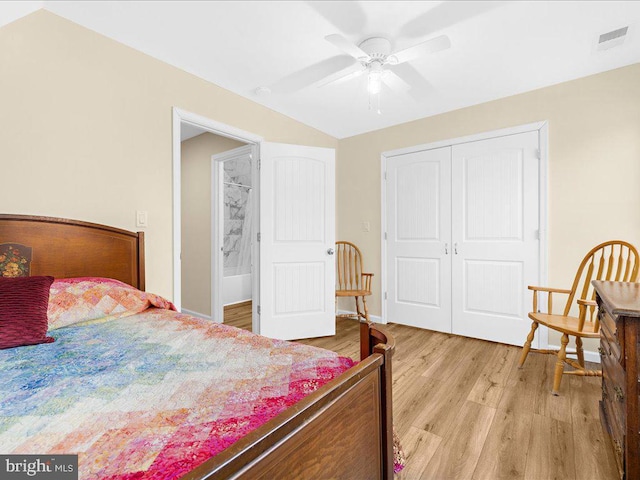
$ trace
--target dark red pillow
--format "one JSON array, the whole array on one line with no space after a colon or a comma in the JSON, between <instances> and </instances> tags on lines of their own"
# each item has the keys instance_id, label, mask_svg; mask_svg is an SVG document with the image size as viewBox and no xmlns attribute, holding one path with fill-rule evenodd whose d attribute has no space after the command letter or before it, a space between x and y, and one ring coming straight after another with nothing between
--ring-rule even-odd
<instances>
[{"instance_id":1,"label":"dark red pillow","mask_svg":"<svg viewBox=\"0 0 640 480\"><path fill-rule=\"evenodd\" d=\"M50 286L55 278L49 276L33 276L35 277L0 278L0 350L13 347L53 342L54 338L46 336L48 327L47 312Z\"/></svg>"}]
</instances>

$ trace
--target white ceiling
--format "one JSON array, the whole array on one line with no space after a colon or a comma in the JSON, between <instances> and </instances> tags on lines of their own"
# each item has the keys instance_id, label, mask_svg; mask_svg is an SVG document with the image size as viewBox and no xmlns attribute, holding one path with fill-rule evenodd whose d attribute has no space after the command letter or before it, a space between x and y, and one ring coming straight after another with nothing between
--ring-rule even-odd
<instances>
[{"instance_id":1,"label":"white ceiling","mask_svg":"<svg viewBox=\"0 0 640 480\"><path fill-rule=\"evenodd\" d=\"M640 15L640 1L526 1L496 2L466 1L89 1L0 2L0 26L42 7L52 12L182 69L338 138L343 138L640 62L640 37L637 31ZM314 85L321 78L356 61L324 39L326 35L339 33L355 44L373 36L385 36L391 40L393 52L444 34L449 37L452 45L450 49L396 67L405 79L412 80L415 87L411 93L383 89L381 96L382 115L369 110L365 76L320 88ZM602 52L594 50L599 35L624 26L630 26L624 45ZM256 95L255 88L267 85L273 92L269 95Z\"/></svg>"},{"instance_id":2,"label":"white ceiling","mask_svg":"<svg viewBox=\"0 0 640 480\"><path fill-rule=\"evenodd\" d=\"M194 125L182 121L180 130L181 136L181 142L185 141L206 132L206 130Z\"/></svg>"}]
</instances>

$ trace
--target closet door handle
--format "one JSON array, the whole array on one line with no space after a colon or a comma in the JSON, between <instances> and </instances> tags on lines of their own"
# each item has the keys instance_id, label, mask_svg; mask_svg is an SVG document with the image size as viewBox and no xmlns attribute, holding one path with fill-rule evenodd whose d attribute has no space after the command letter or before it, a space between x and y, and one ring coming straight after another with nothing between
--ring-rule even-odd
<instances>
[{"instance_id":1,"label":"closet door handle","mask_svg":"<svg viewBox=\"0 0 640 480\"><path fill-rule=\"evenodd\" d=\"M457 247L457 243L458 242L454 243L454 254L456 254L457 256L458 252Z\"/></svg>"},{"instance_id":2,"label":"closet door handle","mask_svg":"<svg viewBox=\"0 0 640 480\"><path fill-rule=\"evenodd\" d=\"M445 255L448 255L448 243L445 243L445 249L444 247L445 253Z\"/></svg>"}]
</instances>

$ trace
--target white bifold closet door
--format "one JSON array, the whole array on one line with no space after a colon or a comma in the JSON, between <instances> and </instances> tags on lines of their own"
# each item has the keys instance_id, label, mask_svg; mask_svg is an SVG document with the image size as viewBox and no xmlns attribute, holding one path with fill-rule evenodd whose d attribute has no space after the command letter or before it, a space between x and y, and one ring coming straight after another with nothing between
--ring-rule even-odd
<instances>
[{"instance_id":1,"label":"white bifold closet door","mask_svg":"<svg viewBox=\"0 0 640 480\"><path fill-rule=\"evenodd\" d=\"M535 131L391 157L387 165L387 252L388 292L387 309L388 321L504 343L520 345L531 327L526 315L531 301L527 285L539 282L539 224L538 135Z\"/></svg>"},{"instance_id":2,"label":"white bifold closet door","mask_svg":"<svg viewBox=\"0 0 640 480\"><path fill-rule=\"evenodd\" d=\"M405 154L389 159L387 169L387 252L388 264L387 313L389 321L444 332L451 332L451 262L450 258L451 242L451 147Z\"/></svg>"}]
</instances>

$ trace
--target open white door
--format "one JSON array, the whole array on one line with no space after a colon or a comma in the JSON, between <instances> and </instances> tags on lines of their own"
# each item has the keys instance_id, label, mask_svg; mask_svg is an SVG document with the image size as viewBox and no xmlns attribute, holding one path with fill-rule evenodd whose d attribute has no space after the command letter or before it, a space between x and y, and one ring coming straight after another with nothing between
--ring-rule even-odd
<instances>
[{"instance_id":1,"label":"open white door","mask_svg":"<svg viewBox=\"0 0 640 480\"><path fill-rule=\"evenodd\" d=\"M333 251L335 244L335 153L333 149L262 142L261 146L260 191L260 316L259 334L281 339L296 339L335 335L335 269Z\"/></svg>"}]
</instances>

